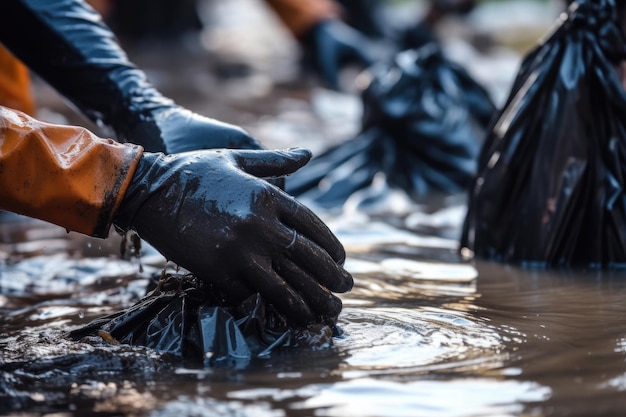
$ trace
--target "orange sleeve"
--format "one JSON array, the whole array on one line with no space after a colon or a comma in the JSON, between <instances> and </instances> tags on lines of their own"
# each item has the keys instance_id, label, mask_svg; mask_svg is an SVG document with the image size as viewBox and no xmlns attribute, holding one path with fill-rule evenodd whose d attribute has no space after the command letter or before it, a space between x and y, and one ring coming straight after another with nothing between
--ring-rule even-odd
<instances>
[{"instance_id":1,"label":"orange sleeve","mask_svg":"<svg viewBox=\"0 0 626 417\"><path fill-rule=\"evenodd\" d=\"M305 32L319 21L330 18L336 18L339 14L339 7L331 0L264 0L271 6L295 37L301 37Z\"/></svg>"},{"instance_id":2,"label":"orange sleeve","mask_svg":"<svg viewBox=\"0 0 626 417\"><path fill-rule=\"evenodd\" d=\"M74 231L98 237L106 237L114 215L130 182L143 149L137 145L121 144L109 139L100 138L84 128L51 124L38 121L23 113L0 107L0 209L18 213L50 222Z\"/></svg>"},{"instance_id":3,"label":"orange sleeve","mask_svg":"<svg viewBox=\"0 0 626 417\"><path fill-rule=\"evenodd\" d=\"M0 105L22 111L33 116L35 109L35 105L31 89L31 82L29 70L24 64L12 55L5 47L0 44Z\"/></svg>"}]
</instances>

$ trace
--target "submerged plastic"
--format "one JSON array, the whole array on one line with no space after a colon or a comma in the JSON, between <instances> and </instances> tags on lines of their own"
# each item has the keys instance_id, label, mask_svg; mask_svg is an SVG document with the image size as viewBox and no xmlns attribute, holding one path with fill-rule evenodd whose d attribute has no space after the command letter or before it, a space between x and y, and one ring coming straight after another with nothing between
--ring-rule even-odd
<instances>
[{"instance_id":1,"label":"submerged plastic","mask_svg":"<svg viewBox=\"0 0 626 417\"><path fill-rule=\"evenodd\" d=\"M464 253L486 259L519 264L543 266L565 266L574 265L595 267L626 266L626 196L624 192L626 169L626 95L616 68L625 56L625 38L620 28L621 17L615 0L581 0L570 6L551 35L525 58L506 104L491 128L481 154L479 172L470 192L469 208L461 240Z\"/></svg>"},{"instance_id":2,"label":"submerged plastic","mask_svg":"<svg viewBox=\"0 0 626 417\"><path fill-rule=\"evenodd\" d=\"M155 288L134 305L129 308L99 319L71 332L68 337L77 340L90 336L99 336L107 342L144 346L188 360L204 363L209 366L246 366L252 358L264 356L279 348L302 348L319 349L331 346L333 334L338 335L341 331L333 324L314 324L304 328L293 325L258 294L254 294L236 306L223 306L206 284L192 275L167 274L161 277Z\"/></svg>"},{"instance_id":3,"label":"submerged plastic","mask_svg":"<svg viewBox=\"0 0 626 417\"><path fill-rule=\"evenodd\" d=\"M391 189L399 189L416 198L436 193L451 193L465 190L470 185L476 169L476 162L484 134L495 109L486 91L460 66L447 59L436 42L427 42L423 46L398 53L391 64L380 64L369 69L372 79L363 93L364 114L360 133L354 138L329 149L313 159L308 165L287 179L287 190L302 199L312 201L319 206L330 209L342 206L350 196L371 186L376 178L383 178Z\"/></svg>"}]
</instances>

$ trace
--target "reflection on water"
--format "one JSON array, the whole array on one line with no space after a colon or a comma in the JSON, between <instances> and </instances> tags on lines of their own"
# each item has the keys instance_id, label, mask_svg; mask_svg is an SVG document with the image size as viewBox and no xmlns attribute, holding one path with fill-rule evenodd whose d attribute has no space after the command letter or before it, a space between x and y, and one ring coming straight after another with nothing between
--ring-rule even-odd
<instances>
[{"instance_id":1,"label":"reflection on water","mask_svg":"<svg viewBox=\"0 0 626 417\"><path fill-rule=\"evenodd\" d=\"M323 389L314 397L305 401L303 405L310 408L326 408L318 415L335 416L394 416L401 417L415 415L422 415L448 417L453 416L509 416L518 415L523 409L521 402L540 400L549 396L549 390L532 383L519 383L512 381L501 381L490 379L452 379L445 381L427 380L407 382L403 383L365 378L337 383L332 389Z\"/></svg>"},{"instance_id":2,"label":"reflection on water","mask_svg":"<svg viewBox=\"0 0 626 417\"><path fill-rule=\"evenodd\" d=\"M337 349L346 353L344 377L349 376L387 375L396 377L444 372L453 369L457 372L482 368L487 370L501 365L499 336L487 326L481 326L460 314L450 310L431 308L410 309L406 308L373 308L366 311L355 309L346 309L344 330L348 333L345 339L337 342Z\"/></svg>"},{"instance_id":3,"label":"reflection on water","mask_svg":"<svg viewBox=\"0 0 626 417\"><path fill-rule=\"evenodd\" d=\"M277 351L268 358L256 359L244 370L200 368L143 348L108 344L103 341L71 342L63 336L69 329L133 303L143 293L148 275L160 270L164 261L148 251L140 273L138 263L119 259L117 244L93 248L102 242L77 236L37 222L25 223L3 218L0 248L0 338L1 354L0 411L65 412L75 416L124 414L157 416L204 415L265 416L400 416L619 415L626 411L626 280L623 272L532 271L490 263L467 264L458 258L453 231L458 230L463 212L456 198L432 211L423 207L408 216L397 215L391 220L355 216L327 219L350 253L346 266L357 279L353 292L342 296L345 307L339 322L345 333L329 351Z\"/></svg>"}]
</instances>

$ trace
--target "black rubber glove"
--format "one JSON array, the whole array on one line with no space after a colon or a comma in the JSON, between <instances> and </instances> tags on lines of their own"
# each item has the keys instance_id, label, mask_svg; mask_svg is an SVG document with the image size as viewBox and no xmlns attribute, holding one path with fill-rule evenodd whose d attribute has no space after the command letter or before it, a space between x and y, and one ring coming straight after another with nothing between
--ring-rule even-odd
<instances>
[{"instance_id":1,"label":"black rubber glove","mask_svg":"<svg viewBox=\"0 0 626 417\"><path fill-rule=\"evenodd\" d=\"M369 52L370 41L362 34L339 20L331 19L319 22L302 37L301 42L305 51L305 58L328 86L339 91L339 71L344 64L355 63L368 67L375 61Z\"/></svg>"},{"instance_id":2,"label":"black rubber glove","mask_svg":"<svg viewBox=\"0 0 626 417\"><path fill-rule=\"evenodd\" d=\"M240 127L203 116L178 106L173 105L152 111L133 123L123 123L115 128L120 140L142 145L146 151L155 152L178 153L203 149L229 148L234 149L262 149L261 144Z\"/></svg>"},{"instance_id":3,"label":"black rubber glove","mask_svg":"<svg viewBox=\"0 0 626 417\"><path fill-rule=\"evenodd\" d=\"M304 205L263 179L288 175L307 163L311 156L308 150L295 149L283 151L215 150L169 155L144 153L114 220L116 226L124 230L133 228L168 259L187 269L209 284L220 302L229 305L238 303L257 292L295 323L303 325L313 322L335 322L342 306L340 300L330 292L347 292L353 285L352 276L342 268L345 257L343 246L322 221Z\"/></svg>"},{"instance_id":4,"label":"black rubber glove","mask_svg":"<svg viewBox=\"0 0 626 417\"><path fill-rule=\"evenodd\" d=\"M191 112L177 105L154 88L148 81L145 74L130 62L111 31L102 21L101 16L81 0L10 0L3 3L0 15L0 40L31 69L69 100L83 113L97 124L109 126L115 131L118 140L131 142L142 145L147 151L173 153L202 149L219 148L262 149L261 145L241 128L214 120Z\"/></svg>"}]
</instances>

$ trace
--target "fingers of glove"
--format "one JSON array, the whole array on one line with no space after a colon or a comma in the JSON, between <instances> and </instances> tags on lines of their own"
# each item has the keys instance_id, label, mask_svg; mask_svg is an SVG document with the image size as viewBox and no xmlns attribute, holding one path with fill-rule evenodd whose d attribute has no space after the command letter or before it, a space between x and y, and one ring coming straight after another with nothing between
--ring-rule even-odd
<instances>
[{"instance_id":1,"label":"fingers of glove","mask_svg":"<svg viewBox=\"0 0 626 417\"><path fill-rule=\"evenodd\" d=\"M333 33L339 46L337 48L337 55L334 71L337 75L339 71L339 67L348 63L360 63L366 66L370 66L374 61L368 50L370 46L368 39L361 33L340 22L335 22Z\"/></svg>"},{"instance_id":2,"label":"fingers of glove","mask_svg":"<svg viewBox=\"0 0 626 417\"><path fill-rule=\"evenodd\" d=\"M241 127L203 116L180 107L176 107L170 110L159 112L156 120L168 153L178 153L204 149L230 148L235 149L263 149L260 143Z\"/></svg>"},{"instance_id":3,"label":"fingers of glove","mask_svg":"<svg viewBox=\"0 0 626 417\"><path fill-rule=\"evenodd\" d=\"M310 159L312 155L308 149L300 148L294 148L283 150L245 151L239 151L234 154L235 159L239 167L246 172L257 177L263 178L280 177L293 173L306 164Z\"/></svg>"},{"instance_id":4,"label":"fingers of glove","mask_svg":"<svg viewBox=\"0 0 626 417\"><path fill-rule=\"evenodd\" d=\"M181 118L186 114L189 116L188 124L180 122L178 126L168 126L167 129L169 139L172 143L177 145L179 149L187 151L202 149L214 149L218 148L241 149L263 149L260 143L239 126L234 125L188 112L183 112Z\"/></svg>"},{"instance_id":5,"label":"fingers of glove","mask_svg":"<svg viewBox=\"0 0 626 417\"><path fill-rule=\"evenodd\" d=\"M290 260L286 258L282 258L274 262L274 268L281 277L292 287L306 299L307 303L319 319L325 322L330 320L334 323L342 308L342 304L341 300L319 284L313 277Z\"/></svg>"},{"instance_id":6,"label":"fingers of glove","mask_svg":"<svg viewBox=\"0 0 626 417\"><path fill-rule=\"evenodd\" d=\"M262 295L268 302L274 305L277 310L286 316L289 321L302 325L306 325L315 321L315 315L309 307L301 295L297 292L282 279L270 265L264 265L264 262L257 260L244 271L248 279L249 285Z\"/></svg>"},{"instance_id":7,"label":"fingers of glove","mask_svg":"<svg viewBox=\"0 0 626 417\"><path fill-rule=\"evenodd\" d=\"M226 138L227 147L234 149L245 149L260 150L264 149L262 145L256 139L251 136L243 129L241 127L227 124L224 124L225 129L224 135L227 139Z\"/></svg>"},{"instance_id":8,"label":"fingers of glove","mask_svg":"<svg viewBox=\"0 0 626 417\"><path fill-rule=\"evenodd\" d=\"M338 264L343 265L346 255L343 245L328 227L315 213L292 197L285 195L279 206L279 218L283 223L314 242L329 255ZM287 230L286 234L291 236L291 232Z\"/></svg>"},{"instance_id":9,"label":"fingers of glove","mask_svg":"<svg viewBox=\"0 0 626 417\"><path fill-rule=\"evenodd\" d=\"M354 46L352 50L352 53L357 60L365 67L369 67L374 64L375 61L367 51L360 47L359 47Z\"/></svg>"},{"instance_id":10,"label":"fingers of glove","mask_svg":"<svg viewBox=\"0 0 626 417\"><path fill-rule=\"evenodd\" d=\"M293 230L285 233L290 236L289 240L282 240L290 242L282 246L286 256L301 269L305 271L321 285L334 292L348 292L353 286L353 277L323 249L318 245L306 237Z\"/></svg>"},{"instance_id":11,"label":"fingers of glove","mask_svg":"<svg viewBox=\"0 0 626 417\"><path fill-rule=\"evenodd\" d=\"M319 71L323 81L327 83L330 88L337 91L339 90L339 61L340 57L336 55L338 54L321 51L318 60L319 60L318 65Z\"/></svg>"}]
</instances>

